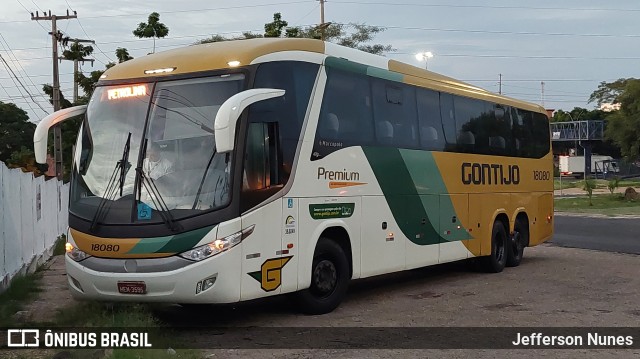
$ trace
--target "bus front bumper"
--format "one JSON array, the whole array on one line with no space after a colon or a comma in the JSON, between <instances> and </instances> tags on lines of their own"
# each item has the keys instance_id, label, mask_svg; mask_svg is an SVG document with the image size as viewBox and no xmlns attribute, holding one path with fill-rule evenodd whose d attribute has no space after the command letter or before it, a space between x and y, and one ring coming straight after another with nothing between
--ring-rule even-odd
<instances>
[{"instance_id":1,"label":"bus front bumper","mask_svg":"<svg viewBox=\"0 0 640 359\"><path fill-rule=\"evenodd\" d=\"M73 296L78 299L85 300L178 303L232 303L240 300L240 250L231 250L175 270L159 271L148 273L127 273L95 270L83 265L83 261L77 262L65 255L67 277L70 290ZM214 284L207 288L205 282ZM143 294L134 294L143 290ZM146 259L137 259L138 262Z\"/></svg>"}]
</instances>

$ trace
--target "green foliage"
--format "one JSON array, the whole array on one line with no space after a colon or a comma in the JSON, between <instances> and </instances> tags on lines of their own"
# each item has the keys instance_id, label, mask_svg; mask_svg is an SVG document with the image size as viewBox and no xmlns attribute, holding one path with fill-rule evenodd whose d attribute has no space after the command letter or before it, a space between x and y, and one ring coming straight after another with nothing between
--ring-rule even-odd
<instances>
[{"instance_id":1,"label":"green foliage","mask_svg":"<svg viewBox=\"0 0 640 359\"><path fill-rule=\"evenodd\" d=\"M61 56L68 60L81 60L86 57L92 54L94 50L92 46L85 46L80 43L72 43L68 50L64 50Z\"/></svg>"},{"instance_id":2,"label":"green foliage","mask_svg":"<svg viewBox=\"0 0 640 359\"><path fill-rule=\"evenodd\" d=\"M329 23L322 27L318 26L296 27L288 27L288 22L283 20L281 13L275 13L273 17L273 21L265 24L265 32L263 35L246 32L239 36L231 37L226 37L219 35L213 35L212 37L196 42L196 44L203 44L223 41L247 39L261 37L273 37L302 38L321 39L324 31L324 40L344 46L354 48L367 52L380 55L386 52L395 51L391 45L377 44L370 44L378 33L384 32L385 28L377 26L371 26L355 23L343 24Z\"/></svg>"},{"instance_id":3,"label":"green foliage","mask_svg":"<svg viewBox=\"0 0 640 359\"><path fill-rule=\"evenodd\" d=\"M27 144L31 144L33 140L33 136L36 125L28 121L29 118L26 112L14 104L0 101L0 161L4 162L8 162L15 153L23 152L23 147ZM23 153L16 155L15 161L24 154ZM16 166L22 167L20 163L15 163Z\"/></svg>"},{"instance_id":4,"label":"green foliage","mask_svg":"<svg viewBox=\"0 0 640 359\"><path fill-rule=\"evenodd\" d=\"M620 109L607 117L608 122L605 132L605 136L615 144L620 147L622 155L632 160L637 159L640 155L640 80L636 79L627 79L624 83L624 87L619 91L616 97L616 101L620 104Z\"/></svg>"},{"instance_id":5,"label":"green foliage","mask_svg":"<svg viewBox=\"0 0 640 359\"><path fill-rule=\"evenodd\" d=\"M7 162L8 168L21 168L28 172L32 172L35 176L39 176L44 174L47 170L47 165L38 164L35 160L35 153L31 147L22 146L21 149L11 154L11 158Z\"/></svg>"},{"instance_id":6,"label":"green foliage","mask_svg":"<svg viewBox=\"0 0 640 359\"><path fill-rule=\"evenodd\" d=\"M148 23L141 22L135 30L133 30L133 35L139 38L154 38L154 43L153 52L155 52L155 38L162 38L168 35L169 31L168 27L164 24L159 21L160 15L156 12L152 12L148 17Z\"/></svg>"},{"instance_id":7,"label":"green foliage","mask_svg":"<svg viewBox=\"0 0 640 359\"><path fill-rule=\"evenodd\" d=\"M599 83L598 89L593 92L590 96L588 102L590 103L595 101L598 106L608 103L619 103L619 96L624 92L628 82L636 80L632 78L628 79L622 78L610 83L604 82Z\"/></svg>"},{"instance_id":8,"label":"green foliage","mask_svg":"<svg viewBox=\"0 0 640 359\"><path fill-rule=\"evenodd\" d=\"M54 256L59 255L64 255L66 252L66 235L64 234L60 234L56 239L56 241L53 248L53 254Z\"/></svg>"},{"instance_id":9,"label":"green foliage","mask_svg":"<svg viewBox=\"0 0 640 359\"><path fill-rule=\"evenodd\" d=\"M583 190L586 191L589 199L589 205L593 207L592 199L593 191L596 187L596 181L593 179L587 177L587 178L584 179L583 184Z\"/></svg>"},{"instance_id":10,"label":"green foliage","mask_svg":"<svg viewBox=\"0 0 640 359\"><path fill-rule=\"evenodd\" d=\"M128 61L133 59L133 57L129 54L127 49L125 48L117 48L115 54L118 59L118 62L121 63Z\"/></svg>"},{"instance_id":11,"label":"green foliage","mask_svg":"<svg viewBox=\"0 0 640 359\"><path fill-rule=\"evenodd\" d=\"M596 109L594 110L588 110L584 108L576 107L574 109L568 112L567 111L559 110L556 111L550 121L553 122L583 121L586 120L605 120L607 113L601 110Z\"/></svg>"},{"instance_id":12,"label":"green foliage","mask_svg":"<svg viewBox=\"0 0 640 359\"><path fill-rule=\"evenodd\" d=\"M283 29L288 26L288 22L283 20L282 19L281 13L275 13L273 16L273 22L268 23L264 25L265 32L263 37L281 37Z\"/></svg>"},{"instance_id":13,"label":"green foliage","mask_svg":"<svg viewBox=\"0 0 640 359\"><path fill-rule=\"evenodd\" d=\"M37 292L41 291L38 281L41 277L41 272L37 271L34 273L28 274L24 276L18 276L14 277L9 286L4 292L0 294L0 317L0 326L5 327L15 325L13 318L14 314L22 309L25 302L33 298Z\"/></svg>"},{"instance_id":14,"label":"green foliage","mask_svg":"<svg viewBox=\"0 0 640 359\"><path fill-rule=\"evenodd\" d=\"M618 176L615 176L615 177L609 180L607 186L611 194L613 194L615 190L619 187L619 184L620 180Z\"/></svg>"}]
</instances>

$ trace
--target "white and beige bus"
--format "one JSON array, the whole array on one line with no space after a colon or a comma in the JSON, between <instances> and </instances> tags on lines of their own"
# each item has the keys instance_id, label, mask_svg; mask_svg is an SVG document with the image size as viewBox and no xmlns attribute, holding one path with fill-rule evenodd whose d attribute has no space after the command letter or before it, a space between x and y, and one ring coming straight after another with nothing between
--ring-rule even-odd
<instances>
[{"instance_id":1,"label":"white and beige bus","mask_svg":"<svg viewBox=\"0 0 640 359\"><path fill-rule=\"evenodd\" d=\"M480 88L397 61L312 39L254 39L199 45L149 55L119 64L104 73L88 105L58 111L41 121L34 137L37 160L44 161L48 128L77 114L84 116L73 155L66 265L69 287L75 297L94 300L187 303L229 303L291 292L305 313L326 313L337 307L345 294L350 280L475 257L488 271L495 272L520 263L525 248L549 240L553 231L552 168L548 119L542 107L490 93Z\"/></svg>"}]
</instances>

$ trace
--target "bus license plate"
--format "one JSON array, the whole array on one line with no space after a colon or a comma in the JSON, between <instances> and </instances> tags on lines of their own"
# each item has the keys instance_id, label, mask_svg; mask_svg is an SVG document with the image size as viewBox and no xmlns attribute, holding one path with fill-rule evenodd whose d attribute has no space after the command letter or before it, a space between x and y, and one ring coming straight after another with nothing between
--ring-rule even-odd
<instances>
[{"instance_id":1,"label":"bus license plate","mask_svg":"<svg viewBox=\"0 0 640 359\"><path fill-rule=\"evenodd\" d=\"M146 286L145 282L118 282L117 284L119 293L124 294L146 294Z\"/></svg>"}]
</instances>

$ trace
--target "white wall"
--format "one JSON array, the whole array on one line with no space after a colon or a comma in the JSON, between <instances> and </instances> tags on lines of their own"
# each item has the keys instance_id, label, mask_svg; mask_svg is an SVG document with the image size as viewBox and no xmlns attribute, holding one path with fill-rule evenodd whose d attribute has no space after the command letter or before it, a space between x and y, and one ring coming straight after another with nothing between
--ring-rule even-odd
<instances>
[{"instance_id":1,"label":"white wall","mask_svg":"<svg viewBox=\"0 0 640 359\"><path fill-rule=\"evenodd\" d=\"M31 173L24 173L19 169L9 169L0 161L0 292L4 290L11 280L16 274L34 270L37 265L42 263L51 256L54 243L60 234L66 234L68 219L68 207L69 185L53 179L45 181L43 175L35 179ZM41 196L38 202L38 192Z\"/></svg>"}]
</instances>

